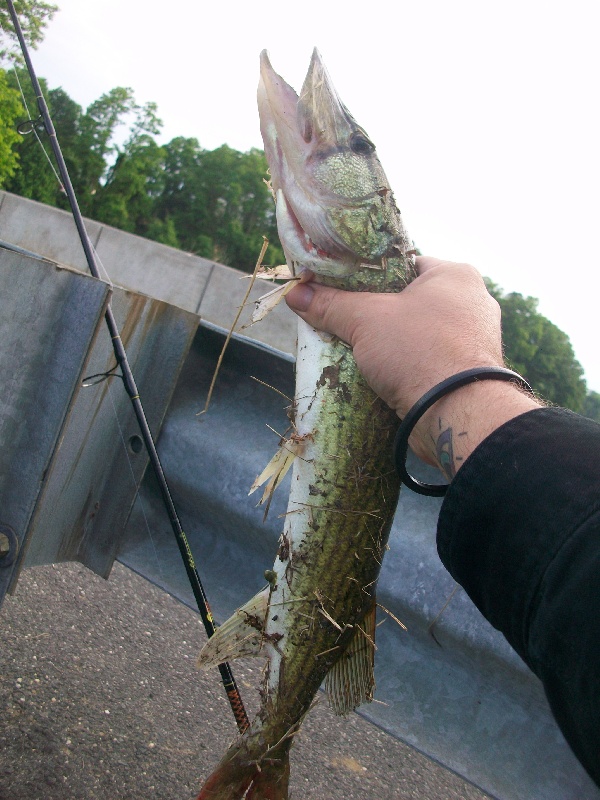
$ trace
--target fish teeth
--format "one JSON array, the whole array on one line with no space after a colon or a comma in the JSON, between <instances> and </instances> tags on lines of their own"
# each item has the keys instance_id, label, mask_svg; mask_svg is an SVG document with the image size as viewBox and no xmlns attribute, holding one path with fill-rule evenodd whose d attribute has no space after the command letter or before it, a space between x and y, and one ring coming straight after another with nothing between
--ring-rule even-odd
<instances>
[{"instance_id":1,"label":"fish teeth","mask_svg":"<svg viewBox=\"0 0 600 800\"><path fill-rule=\"evenodd\" d=\"M305 269L309 269L319 274L327 275L340 276L351 274L360 263L360 259L345 261L330 256L324 251L317 247L301 226L289 203L286 198L282 189L277 189L276 213L278 230L289 268L295 272L299 264Z\"/></svg>"}]
</instances>

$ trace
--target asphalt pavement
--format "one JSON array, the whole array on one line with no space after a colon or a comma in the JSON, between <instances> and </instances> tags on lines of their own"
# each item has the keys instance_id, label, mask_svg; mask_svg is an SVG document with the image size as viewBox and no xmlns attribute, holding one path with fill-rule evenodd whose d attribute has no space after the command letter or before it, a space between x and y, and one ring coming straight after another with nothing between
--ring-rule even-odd
<instances>
[{"instance_id":1,"label":"asphalt pavement","mask_svg":"<svg viewBox=\"0 0 600 800\"><path fill-rule=\"evenodd\" d=\"M0 800L193 800L201 783L237 732L216 670L205 674L195 670L196 655L206 638L197 614L135 573L117 563L107 582L75 563L33 568L22 574L15 595L7 597L0 611L1 636L0 667ZM486 800L483 792L353 713L347 718L334 717L322 695L305 722L292 749L291 800ZM248 660L231 665L250 714L256 707L262 662Z\"/></svg>"}]
</instances>

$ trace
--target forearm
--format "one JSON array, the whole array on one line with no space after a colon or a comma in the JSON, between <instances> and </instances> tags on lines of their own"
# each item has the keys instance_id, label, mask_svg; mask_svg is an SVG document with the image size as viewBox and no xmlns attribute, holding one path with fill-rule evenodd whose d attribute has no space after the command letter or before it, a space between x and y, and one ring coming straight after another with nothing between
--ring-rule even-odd
<instances>
[{"instance_id":1,"label":"forearm","mask_svg":"<svg viewBox=\"0 0 600 800\"><path fill-rule=\"evenodd\" d=\"M439 467L450 482L458 471L477 446L496 429L514 417L540 407L540 403L530 395L524 393L513 384L494 380L482 380L457 389L441 399L422 417L409 440L412 448L419 457L430 464Z\"/></svg>"},{"instance_id":2,"label":"forearm","mask_svg":"<svg viewBox=\"0 0 600 800\"><path fill-rule=\"evenodd\" d=\"M597 554L600 537L600 501L598 492L600 469L600 425L561 409L540 408L510 421L485 439L453 480L443 504L438 525L438 551L445 566L466 591L483 615L500 631L542 681L557 721L576 754L595 780L600 783L600 617L600 561Z\"/></svg>"}]
</instances>

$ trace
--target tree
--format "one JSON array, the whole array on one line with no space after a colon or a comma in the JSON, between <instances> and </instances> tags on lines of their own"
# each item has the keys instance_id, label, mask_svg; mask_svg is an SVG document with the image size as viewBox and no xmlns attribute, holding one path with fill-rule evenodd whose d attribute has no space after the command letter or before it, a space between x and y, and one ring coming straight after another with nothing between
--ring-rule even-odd
<instances>
[{"instance_id":1,"label":"tree","mask_svg":"<svg viewBox=\"0 0 600 800\"><path fill-rule=\"evenodd\" d=\"M0 105L2 112L0 119L0 189L4 186L7 180L13 176L18 166L18 158L17 151L15 146L20 138L16 130L17 119L22 115L22 105L18 91L10 86L5 71L0 69Z\"/></svg>"},{"instance_id":2,"label":"tree","mask_svg":"<svg viewBox=\"0 0 600 800\"><path fill-rule=\"evenodd\" d=\"M277 236L274 203L263 179L267 174L267 164L263 152L257 149L242 153L224 145L212 151L203 150L196 139L178 137L165 145L164 178L164 189L155 206L155 213L160 220L172 220L181 249L248 271L252 271L261 248L264 235L274 244L269 251L269 263L281 263L284 258Z\"/></svg>"},{"instance_id":3,"label":"tree","mask_svg":"<svg viewBox=\"0 0 600 800\"><path fill-rule=\"evenodd\" d=\"M51 90L47 93L48 103L60 146L71 180L78 182L78 178L81 173L88 153L82 148L80 139L81 131L82 108L61 88ZM52 184L54 193L54 204L65 209L70 209L68 200L58 180L55 178ZM45 180L51 180L54 174L48 164L45 164ZM38 159L40 155L40 149L38 148ZM45 146L47 150L50 150L49 146ZM44 137L44 142L48 141Z\"/></svg>"},{"instance_id":4,"label":"tree","mask_svg":"<svg viewBox=\"0 0 600 800\"><path fill-rule=\"evenodd\" d=\"M116 162L109 167L105 178L100 181L89 204L89 215L103 222L146 237L150 229L156 238L170 244L176 242L168 225L154 225L154 204L163 191L164 150L157 145L151 134L159 133L162 123L156 113L156 104L150 102L140 107L134 103L128 108L124 105L120 114L116 108L115 118L119 120L122 113L133 112L134 118L129 129L129 136L122 148L116 146L112 148L117 154ZM111 148L105 147L105 152L110 152ZM108 161L104 155L103 164Z\"/></svg>"},{"instance_id":5,"label":"tree","mask_svg":"<svg viewBox=\"0 0 600 800\"><path fill-rule=\"evenodd\" d=\"M212 258L245 271L252 271L261 248L264 234L274 243L269 253L276 263L281 263L283 256L277 235L273 200L263 179L267 174L267 163L263 152L255 149L243 154L223 144L214 150L203 152L200 161L201 170L198 174L199 193L203 196L204 221L203 232L212 236L213 242Z\"/></svg>"},{"instance_id":6,"label":"tree","mask_svg":"<svg viewBox=\"0 0 600 800\"><path fill-rule=\"evenodd\" d=\"M27 108L19 101L19 114L13 123L15 127L19 125L22 132L13 139L13 152L18 161L18 169L3 183L3 188L16 194L53 205L57 204L60 187L39 142L43 142L49 158L52 158L50 149L43 125L40 121L36 121L38 116L38 107L26 69L14 67L7 74L8 85L21 97L21 92ZM45 96L49 96L46 81L42 77L39 82Z\"/></svg>"},{"instance_id":7,"label":"tree","mask_svg":"<svg viewBox=\"0 0 600 800\"><path fill-rule=\"evenodd\" d=\"M39 79L80 207L84 215L93 216L102 190L108 178L112 162L121 152L114 140L119 127L131 120L130 135L125 145L132 147L139 137L159 130L161 124L156 115L156 106L152 102L140 107L136 103L131 89L118 87L103 95L91 104L85 112L60 88L48 91L45 80ZM19 160L19 168L5 184L6 189L22 196L67 209L69 205L59 182L48 161L53 159L46 132L40 122L29 135L19 137L14 147ZM10 84L16 88L19 79L29 112L33 116L37 116L37 106L26 71L16 68L9 76ZM28 115L23 108L20 122L28 120ZM46 156L39 142L45 146Z\"/></svg>"},{"instance_id":8,"label":"tree","mask_svg":"<svg viewBox=\"0 0 600 800\"><path fill-rule=\"evenodd\" d=\"M147 134L137 136L120 152L115 163L109 171L106 181L94 198L93 213L94 218L113 226L175 246L178 242L172 222L157 220L154 213L155 202L162 192L164 183L164 150Z\"/></svg>"},{"instance_id":9,"label":"tree","mask_svg":"<svg viewBox=\"0 0 600 800\"><path fill-rule=\"evenodd\" d=\"M576 359L568 336L537 311L538 299L515 293L504 294L498 286L486 278L486 283L491 294L500 303L502 314L502 332L506 358L511 367L524 376L541 397L560 406L579 412L583 409L586 393L586 386L581 365Z\"/></svg>"},{"instance_id":10,"label":"tree","mask_svg":"<svg viewBox=\"0 0 600 800\"><path fill-rule=\"evenodd\" d=\"M265 235L271 243L268 260L272 264L282 263L284 256L278 240L273 199L264 181L267 174L267 163L263 152L255 149L242 153L224 145L212 151L203 150L196 139L177 138L160 147L153 138L162 126L155 103L137 106L131 89L118 87L103 95L84 111L61 89L48 90L40 80L82 213L99 221L252 272ZM48 140L44 130L36 125L33 132L12 144L20 165L6 181L5 188L25 197L66 208L66 199L40 145ZM35 103L29 83L23 74L24 95L32 117ZM123 145L117 145L119 128L129 125L129 135ZM23 110L23 120L28 121L28 114Z\"/></svg>"},{"instance_id":11,"label":"tree","mask_svg":"<svg viewBox=\"0 0 600 800\"><path fill-rule=\"evenodd\" d=\"M208 258L213 258L214 244L210 224L206 193L201 177L203 151L196 138L176 137L164 146L164 184L162 193L155 203L155 216L165 223L170 220L181 248L189 252Z\"/></svg>"},{"instance_id":12,"label":"tree","mask_svg":"<svg viewBox=\"0 0 600 800\"><path fill-rule=\"evenodd\" d=\"M116 87L92 103L81 117L79 123L78 149L81 156L79 173L71 177L83 213L93 214L94 197L101 187L102 181L106 178L109 167L109 159L118 152L113 142L114 135L117 128L136 107L133 92L130 88Z\"/></svg>"},{"instance_id":13,"label":"tree","mask_svg":"<svg viewBox=\"0 0 600 800\"><path fill-rule=\"evenodd\" d=\"M35 48L43 39L44 29L58 8L56 5L48 3L43 0L14 0L14 5L25 40L31 46ZM6 57L9 48L14 49L14 43L17 39L12 20L4 2L0 6L0 57Z\"/></svg>"},{"instance_id":14,"label":"tree","mask_svg":"<svg viewBox=\"0 0 600 800\"><path fill-rule=\"evenodd\" d=\"M583 405L582 414L587 417L600 423L600 394L594 391L589 391L584 400Z\"/></svg>"}]
</instances>

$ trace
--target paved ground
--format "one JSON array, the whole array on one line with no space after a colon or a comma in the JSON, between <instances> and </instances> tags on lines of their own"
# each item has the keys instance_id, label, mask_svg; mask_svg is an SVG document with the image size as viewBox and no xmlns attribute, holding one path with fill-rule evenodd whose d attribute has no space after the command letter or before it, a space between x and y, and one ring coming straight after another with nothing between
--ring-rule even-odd
<instances>
[{"instance_id":1,"label":"paved ground","mask_svg":"<svg viewBox=\"0 0 600 800\"><path fill-rule=\"evenodd\" d=\"M236 732L216 672L198 674L193 663L204 638L197 615L137 575L117 564L108 583L76 564L31 569L21 576L16 596L7 598L0 612L1 637L0 668L0 800L192 800L202 780ZM353 714L347 720L334 717L322 700L309 716L293 750L291 796L296 800L484 800L488 796ZM256 700L252 690L259 682L260 664L236 662L234 672L250 711Z\"/></svg>"}]
</instances>

